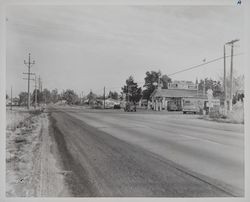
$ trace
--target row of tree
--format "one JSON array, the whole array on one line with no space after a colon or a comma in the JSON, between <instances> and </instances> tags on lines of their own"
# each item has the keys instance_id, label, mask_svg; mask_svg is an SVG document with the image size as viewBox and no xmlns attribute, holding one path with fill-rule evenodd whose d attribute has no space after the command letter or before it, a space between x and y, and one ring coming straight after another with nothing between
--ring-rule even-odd
<instances>
[{"instance_id":1,"label":"row of tree","mask_svg":"<svg viewBox=\"0 0 250 202\"><path fill-rule=\"evenodd\" d=\"M120 99L132 102L137 102L142 99L150 100L150 96L159 84L161 85L161 88L166 89L168 88L168 84L172 82L171 78L164 74L159 71L147 71L144 80L144 91L134 79L133 76L129 76L129 78L125 80L125 85L121 89L121 96L115 91L109 91L107 98L111 98L116 100ZM42 92L34 90L31 96L31 101L34 105L36 97L35 97L37 92L37 103L55 103L61 100L65 100L69 104L78 104L82 103L82 99L77 94L74 90L68 89L59 94L57 88L50 91L48 89L44 89ZM199 91L206 91L212 88L214 97L223 97L224 95L222 82L213 80L213 79L206 78L196 82ZM234 90L233 94L235 94L237 90L241 88L244 83L244 76L240 76L235 78L234 79ZM21 92L19 95L19 105L26 105L27 103L28 96L27 92ZM103 96L98 96L91 91L85 98L89 101L87 102L92 102L98 98L103 100ZM229 94L229 87L230 83L228 79L226 80L227 90L227 94ZM6 95L7 100L8 95Z\"/></svg>"},{"instance_id":2,"label":"row of tree","mask_svg":"<svg viewBox=\"0 0 250 202\"><path fill-rule=\"evenodd\" d=\"M35 92L35 89L31 95L31 103L34 105L37 97L37 104L45 103L49 103L54 101L58 99L57 98L58 94L57 89L50 91L47 89L43 89L45 90L41 91L37 89ZM19 105L27 105L28 99L28 93L26 92L22 92L20 93L19 94Z\"/></svg>"},{"instance_id":3,"label":"row of tree","mask_svg":"<svg viewBox=\"0 0 250 202\"><path fill-rule=\"evenodd\" d=\"M125 95L124 97L125 99L133 102L137 102L142 98L148 100L150 100L150 96L159 84L160 85L162 89L168 89L168 84L172 82L171 78L166 75L161 75L163 74L159 71L147 71L144 80L144 90L142 90L134 80L132 76L130 76L126 81L126 86L125 84L122 88L122 92L121 93ZM224 93L223 80L224 79L220 78L221 81L217 81L210 78L207 78L203 79L199 80L201 81L196 80L196 83L198 87L198 91L203 92L207 92L208 88L213 90L213 96L219 98L224 98ZM233 95L235 96L238 91L244 89L244 76L237 76L233 78ZM228 76L226 79L227 95L229 95L230 91L230 81ZM243 96L244 98L244 94L239 98L241 101Z\"/></svg>"},{"instance_id":4,"label":"row of tree","mask_svg":"<svg viewBox=\"0 0 250 202\"><path fill-rule=\"evenodd\" d=\"M167 89L168 87L168 83L172 82L171 81L171 77L170 79L167 75L162 75L162 74L159 70L158 72L154 71L147 71L146 73L146 77L144 78L145 82L143 86L145 88L143 91L141 87L138 87L138 83L135 82L133 76L129 76L129 77L126 81L126 85L123 86L121 90L122 90L123 99L124 99L131 102L137 102L142 98L148 100L150 99L150 96L155 89L158 84L160 83L162 86L160 86L164 89Z\"/></svg>"}]
</instances>

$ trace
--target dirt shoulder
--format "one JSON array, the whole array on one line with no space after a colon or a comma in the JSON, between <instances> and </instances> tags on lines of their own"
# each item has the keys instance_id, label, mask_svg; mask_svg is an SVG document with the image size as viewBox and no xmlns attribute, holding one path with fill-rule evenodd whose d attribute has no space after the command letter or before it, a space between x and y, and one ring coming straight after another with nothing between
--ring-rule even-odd
<instances>
[{"instance_id":1,"label":"dirt shoulder","mask_svg":"<svg viewBox=\"0 0 250 202\"><path fill-rule=\"evenodd\" d=\"M49 196L67 196L67 190L64 185L64 176L61 172L57 157L57 149L55 144L49 133L49 118L47 113L43 113L36 111L29 112L27 111L17 110L14 112L7 112L6 141L6 197L26 197ZM8 117L11 117L9 120Z\"/></svg>"}]
</instances>

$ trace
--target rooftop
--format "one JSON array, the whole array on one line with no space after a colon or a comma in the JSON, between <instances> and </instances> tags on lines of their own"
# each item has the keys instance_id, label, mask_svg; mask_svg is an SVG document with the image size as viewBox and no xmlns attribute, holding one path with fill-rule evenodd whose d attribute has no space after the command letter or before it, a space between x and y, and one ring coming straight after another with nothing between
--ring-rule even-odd
<instances>
[{"instance_id":1,"label":"rooftop","mask_svg":"<svg viewBox=\"0 0 250 202\"><path fill-rule=\"evenodd\" d=\"M198 90L182 89L155 89L151 95L150 97L173 97L171 98L178 97L195 97L204 98L208 97L206 95L204 96L201 91L198 91L198 94L197 91Z\"/></svg>"}]
</instances>

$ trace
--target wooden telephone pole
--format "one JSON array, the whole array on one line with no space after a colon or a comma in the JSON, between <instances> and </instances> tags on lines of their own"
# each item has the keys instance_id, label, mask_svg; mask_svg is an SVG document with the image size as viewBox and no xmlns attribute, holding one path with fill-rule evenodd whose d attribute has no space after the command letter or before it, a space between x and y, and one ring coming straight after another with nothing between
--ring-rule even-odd
<instances>
[{"instance_id":1,"label":"wooden telephone pole","mask_svg":"<svg viewBox=\"0 0 250 202\"><path fill-rule=\"evenodd\" d=\"M233 40L229 42L226 43L226 45L231 45L231 59L230 74L230 87L229 102L229 109L231 112L232 108L233 103L232 105L233 93L233 55L234 47L234 43L239 41L239 39L234 39L236 40ZM225 72L224 75L225 77Z\"/></svg>"},{"instance_id":2,"label":"wooden telephone pole","mask_svg":"<svg viewBox=\"0 0 250 202\"><path fill-rule=\"evenodd\" d=\"M24 59L24 64L28 67L28 71L27 73L23 73L23 74L27 74L28 76L27 81L28 79L28 101L27 108L29 111L30 107L30 79L31 81L30 75L34 75L34 73L31 73L30 70L31 66L35 64L35 63L34 59L31 63L30 56L31 54L29 53L28 61L27 63Z\"/></svg>"},{"instance_id":3,"label":"wooden telephone pole","mask_svg":"<svg viewBox=\"0 0 250 202\"><path fill-rule=\"evenodd\" d=\"M13 101L12 96L12 85L11 88L11 111L12 109L12 99Z\"/></svg>"},{"instance_id":4,"label":"wooden telephone pole","mask_svg":"<svg viewBox=\"0 0 250 202\"><path fill-rule=\"evenodd\" d=\"M104 110L105 108L105 85L104 87Z\"/></svg>"}]
</instances>

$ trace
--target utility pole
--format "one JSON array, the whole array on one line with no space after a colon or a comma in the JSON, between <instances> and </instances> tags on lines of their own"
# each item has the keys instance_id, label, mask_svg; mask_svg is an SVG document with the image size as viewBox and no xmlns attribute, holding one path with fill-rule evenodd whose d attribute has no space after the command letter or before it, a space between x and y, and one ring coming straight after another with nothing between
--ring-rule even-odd
<instances>
[{"instance_id":1,"label":"utility pole","mask_svg":"<svg viewBox=\"0 0 250 202\"><path fill-rule=\"evenodd\" d=\"M35 81L35 79L31 78L29 80ZM28 78L23 78L24 80L28 80ZM31 75L36 75L32 73ZM26 74L25 72L24 74Z\"/></svg>"},{"instance_id":2,"label":"utility pole","mask_svg":"<svg viewBox=\"0 0 250 202\"><path fill-rule=\"evenodd\" d=\"M12 109L12 85L11 87L11 111Z\"/></svg>"},{"instance_id":3,"label":"utility pole","mask_svg":"<svg viewBox=\"0 0 250 202\"><path fill-rule=\"evenodd\" d=\"M35 76L35 110L37 106L37 83L36 74Z\"/></svg>"},{"instance_id":4,"label":"utility pole","mask_svg":"<svg viewBox=\"0 0 250 202\"><path fill-rule=\"evenodd\" d=\"M105 85L104 87L104 110L105 108Z\"/></svg>"},{"instance_id":5,"label":"utility pole","mask_svg":"<svg viewBox=\"0 0 250 202\"><path fill-rule=\"evenodd\" d=\"M44 98L45 106L47 101L46 98L46 91L44 91Z\"/></svg>"},{"instance_id":6,"label":"utility pole","mask_svg":"<svg viewBox=\"0 0 250 202\"><path fill-rule=\"evenodd\" d=\"M29 52L29 56L28 61L27 63L24 59L24 63L28 68L28 72L26 73L22 73L24 74L28 74L28 104L27 107L29 111L30 108L30 75L34 75L34 74L30 72L30 70L31 66L35 64L35 63L34 59L31 63L30 59L30 55L31 55Z\"/></svg>"},{"instance_id":7,"label":"utility pole","mask_svg":"<svg viewBox=\"0 0 250 202\"><path fill-rule=\"evenodd\" d=\"M206 81L205 83L205 77L204 79L203 90L203 94L205 97L205 85Z\"/></svg>"},{"instance_id":8,"label":"utility pole","mask_svg":"<svg viewBox=\"0 0 250 202\"><path fill-rule=\"evenodd\" d=\"M206 81L205 75L204 77L203 90L203 95L205 98L206 90L206 84L205 79ZM203 60L204 64L206 62L206 58L204 58ZM205 72L205 69L204 70Z\"/></svg>"},{"instance_id":9,"label":"utility pole","mask_svg":"<svg viewBox=\"0 0 250 202\"><path fill-rule=\"evenodd\" d=\"M40 91L41 87L41 83L40 74L38 77L38 85L39 95L42 95L41 94L41 89ZM40 101L39 99L38 106L40 106ZM39 96L39 97L40 97L41 96Z\"/></svg>"},{"instance_id":10,"label":"utility pole","mask_svg":"<svg viewBox=\"0 0 250 202\"><path fill-rule=\"evenodd\" d=\"M239 39L234 39L236 40L233 40L225 44L231 45L231 60L230 75L230 97L229 104L229 108L230 112L232 110L232 106L233 92L233 55L234 43L239 41Z\"/></svg>"},{"instance_id":11,"label":"utility pole","mask_svg":"<svg viewBox=\"0 0 250 202\"><path fill-rule=\"evenodd\" d=\"M129 85L127 85L127 103L129 103Z\"/></svg>"},{"instance_id":12,"label":"utility pole","mask_svg":"<svg viewBox=\"0 0 250 202\"><path fill-rule=\"evenodd\" d=\"M233 55L234 43L232 43L231 46L231 58L230 73L230 97L229 106L229 110L232 111L232 107L233 103L232 105L233 93Z\"/></svg>"},{"instance_id":13,"label":"utility pole","mask_svg":"<svg viewBox=\"0 0 250 202\"><path fill-rule=\"evenodd\" d=\"M39 91L42 92L42 80L39 74L39 80L38 78L39 82Z\"/></svg>"},{"instance_id":14,"label":"utility pole","mask_svg":"<svg viewBox=\"0 0 250 202\"><path fill-rule=\"evenodd\" d=\"M39 74L38 81L38 88L40 92L41 86L41 82L40 84L41 80L40 82L40 76Z\"/></svg>"},{"instance_id":15,"label":"utility pole","mask_svg":"<svg viewBox=\"0 0 250 202\"><path fill-rule=\"evenodd\" d=\"M225 45L227 44L224 44L224 82L223 80L224 84L223 82L224 86L224 102L225 114L227 110L227 93L226 78L226 46Z\"/></svg>"},{"instance_id":16,"label":"utility pole","mask_svg":"<svg viewBox=\"0 0 250 202\"><path fill-rule=\"evenodd\" d=\"M197 96L198 98L198 78L196 76L196 81L195 83L196 85L195 84Z\"/></svg>"}]
</instances>

